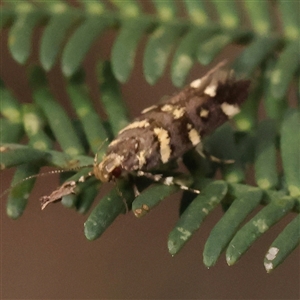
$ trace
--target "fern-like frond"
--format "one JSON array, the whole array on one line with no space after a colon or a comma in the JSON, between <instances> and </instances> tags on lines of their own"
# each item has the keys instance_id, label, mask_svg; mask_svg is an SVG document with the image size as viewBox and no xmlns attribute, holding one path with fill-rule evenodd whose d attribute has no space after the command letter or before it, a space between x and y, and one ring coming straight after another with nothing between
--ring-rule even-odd
<instances>
[{"instance_id":1,"label":"fern-like frond","mask_svg":"<svg viewBox=\"0 0 300 300\"><path fill-rule=\"evenodd\" d=\"M111 58L114 75L121 82L127 81L134 65L134 60L138 45L143 37L148 37L144 54L144 76L149 83L154 84L164 73L172 51L175 51L171 67L171 76L173 83L177 86L182 86L190 70L197 60L202 64L209 64L228 44L248 44L249 46L236 61L234 65L237 70L245 74L251 74L267 56L276 50L282 50L282 55L277 67L280 71L282 66L287 59L291 62L297 59L297 49L299 34L299 27L297 15L297 1L278 1L275 5L268 1L264 1L258 5L250 1L244 1L242 5L243 13L247 14L252 26L246 25L243 19L241 10L237 7L234 1L223 3L219 1L211 1L218 16L218 21L212 21L209 11L201 1L197 2L187 0L182 3L185 7L186 12L184 17L178 17L177 3L172 1L152 1L157 14L148 15L136 1L125 2L111 1L116 5L116 9L111 10L106 3L99 1L80 1L80 7L71 6L63 1L34 1L36 5L25 1L21 3L4 1L8 4L2 6L2 27L10 26L9 35L9 49L14 59L20 63L25 63L28 59L32 50L32 36L35 28L43 26L40 49L40 61L45 70L50 70L59 58L61 52L61 66L63 73L67 76L73 75L80 67L89 50L95 41L107 31L113 28L119 28L112 50ZM290 82L296 63L284 70L289 74L282 74L284 79L278 88L283 94L285 90L280 88ZM283 34L275 27L273 9L281 15ZM274 83L282 80L273 79ZM271 87L274 92L277 88Z\"/></svg>"},{"instance_id":2,"label":"fern-like frond","mask_svg":"<svg viewBox=\"0 0 300 300\"><path fill-rule=\"evenodd\" d=\"M298 104L290 105L288 89L295 78L299 83L299 21L297 1L261 1L259 5L252 1L242 1L238 7L234 1L211 1L210 9L201 1L152 1L155 13L147 14L137 1L112 1L114 9L103 1L78 1L80 6L73 6L63 1L5 1L1 8L0 26L8 29L8 47L11 55L17 63L28 64L29 78L34 102L29 104L21 104L13 95L13 91L2 82L0 86L1 100L0 110L1 116L1 170L17 167L8 196L7 212L10 217L16 219L22 215L34 184L35 176L44 165L74 171L61 178L71 181L87 176L96 153L99 161L105 152L106 140L111 140L129 121L127 107L123 101L119 82L123 83L128 80L134 67L136 53L141 42L145 41L143 60L144 76L148 83L155 84L162 76L170 63L169 74L174 85L179 87L183 85L191 69L197 62L204 65L211 63L226 46L233 44L242 45L244 49L231 65L238 75L253 78L252 89L241 113L234 118L235 128L226 123L205 141L205 147L211 154L224 160L235 160L232 164L219 164L203 159L194 149L184 155L182 160L193 182L192 188L202 190L199 196L184 191L182 198L180 216L169 236L168 245L169 252L174 255L180 251L209 215L219 204L227 211L212 230L206 243L203 255L204 264L209 267L215 264L222 252L226 250L226 259L229 265L233 265L261 235L290 212L298 214L275 239L265 257L265 267L268 272L278 266L299 244L300 180L300 137L299 88L298 93ZM85 236L91 240L98 238L120 214L130 209L139 217L143 216L167 197L179 191L178 186L166 186L158 183L148 188L151 182L139 182L136 177L121 181L94 207L85 224ZM116 30L116 36L111 51L110 63L97 62L97 77L101 94L101 103L107 114L107 120L102 120L96 112L89 95L82 68L83 61L96 41L111 29ZM95 199L101 183L93 177L77 184L74 194L63 197L62 204L83 213L87 212ZM65 87L71 104L76 114L76 118L71 118L52 93L48 85L45 72L51 70L58 61L66 80ZM29 58L35 45L34 32L37 28L42 29L39 53L40 66L33 66ZM248 182L249 166L254 168L255 187ZM258 118L258 109L262 103L267 116L263 121ZM141 195L135 197L132 183L136 183ZM265 205L249 220L248 216L262 204ZM174 166L168 165L165 171L174 174ZM213 179L219 169L223 180ZM280 26L274 21L277 14L281 20ZM186 8L184 14L179 14L179 6ZM248 17L249 25L242 19L244 14ZM53 148L57 144L61 147L59 151ZM282 168L278 168L278 161L282 161ZM27 145L21 143L26 136ZM216 16L209 15L213 9Z\"/></svg>"}]
</instances>

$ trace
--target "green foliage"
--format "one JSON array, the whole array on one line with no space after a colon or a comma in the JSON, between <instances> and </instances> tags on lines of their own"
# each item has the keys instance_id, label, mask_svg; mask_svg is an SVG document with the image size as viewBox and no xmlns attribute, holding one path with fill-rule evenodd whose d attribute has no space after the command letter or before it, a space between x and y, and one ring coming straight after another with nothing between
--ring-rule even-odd
<instances>
[{"instance_id":1,"label":"green foliage","mask_svg":"<svg viewBox=\"0 0 300 300\"><path fill-rule=\"evenodd\" d=\"M144 76L149 84L155 84L171 61L169 75L174 85L178 87L183 85L192 67L198 62L203 65L210 64L226 46L231 44L244 45L243 51L234 61L232 65L238 75L251 77L253 81L251 93L241 112L235 119L235 129L227 123L206 140L206 147L211 154L223 159L234 159L234 163L220 165L203 159L194 150L183 156L183 161L194 183L192 187L202 191L198 196L183 192L180 218L169 235L168 246L170 254L175 255L199 228L208 214L221 204L227 211L212 230L206 243L203 255L204 264L209 267L215 264L221 253L226 249L226 258L229 265L234 264L247 249L265 232L291 211L296 216L278 236L271 245L265 257L265 267L268 273L275 268L299 245L300 237L300 116L299 107L300 99L298 90L298 103L291 105L288 92L291 82L295 80L299 83L299 1L261 1L258 6L255 1L243 0L238 7L235 1L210 1L210 11L206 3L199 1L152 1L156 13L146 14L137 1L112 1L114 8L102 1L78 1L80 6L71 6L65 1L5 1L1 7L0 26L8 29L8 47L11 55L17 63L27 64L30 84L33 90L33 104L20 104L11 91L1 81L1 129L1 170L17 167L7 201L7 214L15 220L22 215L34 184L34 178L17 184L25 178L37 174L41 166L53 166L59 169L68 169L93 165L93 159L88 153L98 154L100 160L105 151L105 140L111 138L129 122L126 105L123 101L119 84L127 81L133 69L138 45L141 39L147 38L143 59ZM93 210L85 223L85 236L91 240L98 238L126 208L132 209L138 217L143 216L166 197L178 191L177 187L157 184L147 189L149 182L137 183L142 193L135 200L132 188L132 178L119 181L111 192L105 196ZM96 40L106 32L115 29L117 33L111 52L110 63L98 61L97 72L102 103L106 110L108 118L105 122L96 114L88 94L81 65ZM59 60L62 72L67 78L66 89L77 117L72 119L51 93L45 74L52 68ZM63 197L62 203L83 213L87 212L91 206L101 183L93 178L76 186L76 194ZM33 46L32 36L36 28L42 28L39 50L39 66L33 66L29 59ZM251 186L246 180L250 166L254 168L256 187ZM258 120L258 109L262 99L266 115L264 120ZM69 179L77 179L89 172L89 168L81 170ZM261 205L266 205L249 220L248 215ZM251 25L246 27L242 19L242 13L246 14ZM221 170L222 180L214 180L217 169ZM185 16L178 17L179 6L185 8ZM61 151L53 150L53 143L59 143ZM279 15L281 28L273 20ZM29 142L25 145L21 143L23 136ZM212 18L210 13L213 9L217 18ZM280 160L283 168L277 167ZM168 172L174 172L170 165Z\"/></svg>"}]
</instances>

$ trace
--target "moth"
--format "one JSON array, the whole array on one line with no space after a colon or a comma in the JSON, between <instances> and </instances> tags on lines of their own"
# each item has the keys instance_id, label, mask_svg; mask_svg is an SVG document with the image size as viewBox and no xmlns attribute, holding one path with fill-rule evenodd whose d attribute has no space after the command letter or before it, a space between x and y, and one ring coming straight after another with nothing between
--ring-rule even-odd
<instances>
[{"instance_id":1,"label":"moth","mask_svg":"<svg viewBox=\"0 0 300 300\"><path fill-rule=\"evenodd\" d=\"M172 177L162 178L162 175L152 175L150 171L181 156L187 151L202 144L202 138L208 135L225 122L240 112L240 107L247 97L250 84L250 80L236 79L233 70L227 70L222 67L226 63L222 62L212 69L201 78L197 79L162 103L148 107L142 111L140 116L120 131L116 137L108 146L106 154L99 163L96 155L94 162L93 171L88 175L93 176L103 182L109 182L129 173L148 177L156 181L160 181L168 185L175 184ZM48 203L56 201L64 195L74 192L76 182L70 181L48 196L41 197L42 207L45 207ZM188 189L182 185L181 188Z\"/></svg>"}]
</instances>

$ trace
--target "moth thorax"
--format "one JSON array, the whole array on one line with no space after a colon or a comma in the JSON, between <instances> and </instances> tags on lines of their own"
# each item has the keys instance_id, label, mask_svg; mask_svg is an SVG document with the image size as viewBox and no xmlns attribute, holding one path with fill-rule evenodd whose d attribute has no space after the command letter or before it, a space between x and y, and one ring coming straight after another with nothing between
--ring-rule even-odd
<instances>
[{"instance_id":1,"label":"moth thorax","mask_svg":"<svg viewBox=\"0 0 300 300\"><path fill-rule=\"evenodd\" d=\"M122 163L124 157L121 156L117 154L110 154L104 158L101 163L97 164L94 165L94 174L96 178L103 182L108 182L113 178L117 178L121 176L123 170Z\"/></svg>"}]
</instances>

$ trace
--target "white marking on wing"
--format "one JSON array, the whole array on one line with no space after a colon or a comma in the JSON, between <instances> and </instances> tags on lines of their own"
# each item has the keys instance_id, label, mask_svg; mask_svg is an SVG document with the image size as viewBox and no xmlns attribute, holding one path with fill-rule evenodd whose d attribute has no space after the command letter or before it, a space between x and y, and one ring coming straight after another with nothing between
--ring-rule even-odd
<instances>
[{"instance_id":1,"label":"white marking on wing","mask_svg":"<svg viewBox=\"0 0 300 300\"><path fill-rule=\"evenodd\" d=\"M160 144L160 149L161 161L164 163L166 163L169 159L171 155L170 140L170 139L168 131L162 128L154 128L154 132L157 137Z\"/></svg>"},{"instance_id":2,"label":"white marking on wing","mask_svg":"<svg viewBox=\"0 0 300 300\"><path fill-rule=\"evenodd\" d=\"M195 89L200 87L201 85L202 80L201 79L197 79L195 80L190 83L190 87L195 88Z\"/></svg>"},{"instance_id":3,"label":"white marking on wing","mask_svg":"<svg viewBox=\"0 0 300 300\"><path fill-rule=\"evenodd\" d=\"M225 114L230 118L231 118L240 112L240 109L238 105L234 104L230 104L226 102L225 102L221 104L221 108L224 113Z\"/></svg>"},{"instance_id":4,"label":"white marking on wing","mask_svg":"<svg viewBox=\"0 0 300 300\"><path fill-rule=\"evenodd\" d=\"M141 121L136 121L130 124L121 130L119 133L120 134L125 131L130 130L128 129L141 128L145 128L149 126L150 125L148 121L149 120L143 120Z\"/></svg>"}]
</instances>

